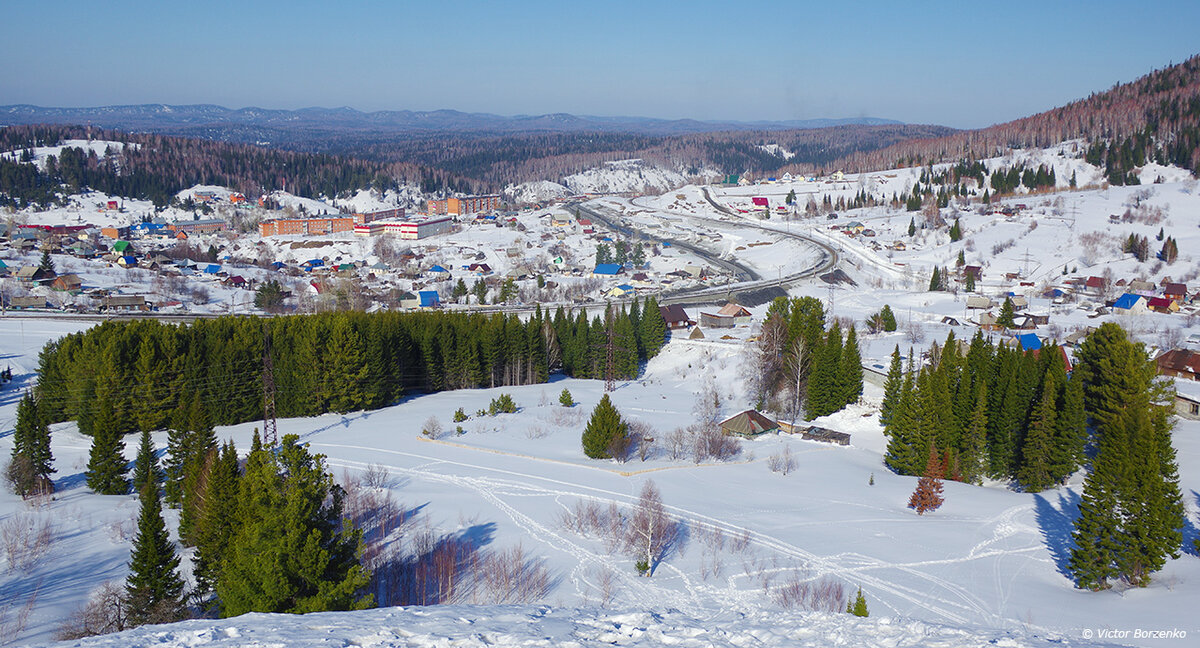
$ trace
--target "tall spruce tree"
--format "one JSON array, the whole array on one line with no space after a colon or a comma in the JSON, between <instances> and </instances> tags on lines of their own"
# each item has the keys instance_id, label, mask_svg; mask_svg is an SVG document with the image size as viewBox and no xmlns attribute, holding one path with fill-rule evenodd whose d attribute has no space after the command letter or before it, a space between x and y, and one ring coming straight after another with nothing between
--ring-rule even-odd
<instances>
[{"instance_id":1,"label":"tall spruce tree","mask_svg":"<svg viewBox=\"0 0 1200 648\"><path fill-rule=\"evenodd\" d=\"M114 409L115 404L111 399L97 400L95 416L92 422L92 442L87 467L86 480L87 486L99 494L110 495L124 495L128 490L128 483L125 477L127 470L126 461L122 455L124 448L123 436L126 431L122 414Z\"/></svg>"},{"instance_id":2,"label":"tall spruce tree","mask_svg":"<svg viewBox=\"0 0 1200 648\"><path fill-rule=\"evenodd\" d=\"M163 474L159 467L157 458L150 434L148 430L143 429L140 435L137 456L135 460L132 481L133 492L139 493L150 484L156 490L161 487L163 480Z\"/></svg>"},{"instance_id":3,"label":"tall spruce tree","mask_svg":"<svg viewBox=\"0 0 1200 648\"><path fill-rule=\"evenodd\" d=\"M1121 327L1113 323L1104 323L1088 337L1080 347L1076 374L1083 382L1085 407L1095 427L1097 452L1086 480L1073 535L1075 545L1068 565L1079 587L1096 590L1110 587L1109 581L1118 578L1134 586L1147 586L1151 574L1162 567L1168 557L1178 557L1184 516L1174 449L1171 445L1166 390L1155 379L1155 367L1140 344L1130 341Z\"/></svg>"},{"instance_id":4,"label":"tall spruce tree","mask_svg":"<svg viewBox=\"0 0 1200 648\"><path fill-rule=\"evenodd\" d=\"M852 325L848 331L841 355L841 364L839 372L839 386L841 406L849 405L858 401L862 394L863 386L863 376L861 356L857 341L856 328Z\"/></svg>"},{"instance_id":5,"label":"tall spruce tree","mask_svg":"<svg viewBox=\"0 0 1200 648\"><path fill-rule=\"evenodd\" d=\"M214 460L208 467L203 492L201 493L195 534L196 549L193 572L197 593L204 595L212 591L215 585L221 562L233 536L238 515L238 486L240 474L237 452L232 442L225 442L219 454L213 453Z\"/></svg>"},{"instance_id":6,"label":"tall spruce tree","mask_svg":"<svg viewBox=\"0 0 1200 648\"><path fill-rule=\"evenodd\" d=\"M38 403L30 393L26 392L18 404L16 422L14 426L13 445L8 477L18 495L25 497L53 492L54 487L51 475L56 472L53 466L53 456L51 451L49 427L42 413Z\"/></svg>"},{"instance_id":7,"label":"tall spruce tree","mask_svg":"<svg viewBox=\"0 0 1200 648\"><path fill-rule=\"evenodd\" d=\"M130 624L135 626L150 623L168 623L184 618L184 583L178 572L180 561L169 538L162 515L158 489L156 484L148 481L139 494L140 506L137 528L130 560L130 572L126 581L126 600ZM140 468L148 474L154 469L148 465ZM153 450L148 456L153 457Z\"/></svg>"},{"instance_id":8,"label":"tall spruce tree","mask_svg":"<svg viewBox=\"0 0 1200 648\"><path fill-rule=\"evenodd\" d=\"M880 424L887 430L900 393L903 382L902 359L897 343L891 356L891 360L884 386L884 394L880 410Z\"/></svg>"},{"instance_id":9,"label":"tall spruce tree","mask_svg":"<svg viewBox=\"0 0 1200 648\"><path fill-rule=\"evenodd\" d=\"M1025 435L1016 477L1026 492L1038 492L1052 486L1054 482L1052 466L1054 465L1054 439L1057 426L1058 398L1058 387L1057 378L1053 375L1047 375L1041 395L1033 410L1028 430Z\"/></svg>"},{"instance_id":10,"label":"tall spruce tree","mask_svg":"<svg viewBox=\"0 0 1200 648\"><path fill-rule=\"evenodd\" d=\"M646 359L655 357L659 352L666 342L667 326L666 322L662 315L656 298L651 295L647 300L641 315L639 334L641 339L639 347L643 349Z\"/></svg>"},{"instance_id":11,"label":"tall spruce tree","mask_svg":"<svg viewBox=\"0 0 1200 648\"><path fill-rule=\"evenodd\" d=\"M237 524L216 583L216 592L221 602L221 616L230 617L250 612L303 613L321 611L363 609L373 605L373 596L363 593L370 577L358 561L361 533L343 520L343 493L325 468L323 455L310 455L295 435L286 435L276 454L261 448L252 451L239 487Z\"/></svg>"}]
</instances>

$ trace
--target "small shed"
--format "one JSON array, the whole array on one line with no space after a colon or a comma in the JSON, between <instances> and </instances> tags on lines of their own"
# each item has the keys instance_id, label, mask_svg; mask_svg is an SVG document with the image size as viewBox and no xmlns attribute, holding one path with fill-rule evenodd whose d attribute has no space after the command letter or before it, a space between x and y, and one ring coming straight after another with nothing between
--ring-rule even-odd
<instances>
[{"instance_id":1,"label":"small shed","mask_svg":"<svg viewBox=\"0 0 1200 648\"><path fill-rule=\"evenodd\" d=\"M695 327L689 335L687 339L694 340L705 339L705 336L703 332L700 327Z\"/></svg>"}]
</instances>

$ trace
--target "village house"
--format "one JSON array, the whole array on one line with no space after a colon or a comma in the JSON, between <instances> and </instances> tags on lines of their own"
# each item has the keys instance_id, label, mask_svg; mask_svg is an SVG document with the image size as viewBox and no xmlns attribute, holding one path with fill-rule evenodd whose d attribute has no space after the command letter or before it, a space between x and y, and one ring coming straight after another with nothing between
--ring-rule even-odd
<instances>
[{"instance_id":1,"label":"village house","mask_svg":"<svg viewBox=\"0 0 1200 648\"><path fill-rule=\"evenodd\" d=\"M751 313L745 308L737 304L732 303L728 303L715 314L701 312L701 326L708 328L732 328L741 324L748 324L751 320Z\"/></svg>"},{"instance_id":2,"label":"village house","mask_svg":"<svg viewBox=\"0 0 1200 648\"><path fill-rule=\"evenodd\" d=\"M1200 353L1183 349L1172 349L1158 356L1155 360L1159 375L1194 381L1200 380Z\"/></svg>"},{"instance_id":3,"label":"village house","mask_svg":"<svg viewBox=\"0 0 1200 648\"><path fill-rule=\"evenodd\" d=\"M1118 298L1112 305L1114 312L1131 315L1138 315L1148 313L1147 299L1143 296L1131 293L1125 293Z\"/></svg>"},{"instance_id":4,"label":"village house","mask_svg":"<svg viewBox=\"0 0 1200 648\"><path fill-rule=\"evenodd\" d=\"M746 410L720 422L720 428L723 434L731 436L753 437L770 432L777 432L781 429L777 422L754 410Z\"/></svg>"},{"instance_id":5,"label":"village house","mask_svg":"<svg viewBox=\"0 0 1200 648\"><path fill-rule=\"evenodd\" d=\"M681 305L676 304L659 306L661 316L666 322L668 329L685 329L694 323L690 319Z\"/></svg>"}]
</instances>

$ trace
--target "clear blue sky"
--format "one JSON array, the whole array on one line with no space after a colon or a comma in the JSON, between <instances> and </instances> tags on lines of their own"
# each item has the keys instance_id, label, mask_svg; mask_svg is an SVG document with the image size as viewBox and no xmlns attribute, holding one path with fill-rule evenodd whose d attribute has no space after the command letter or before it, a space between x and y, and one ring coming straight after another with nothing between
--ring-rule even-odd
<instances>
[{"instance_id":1,"label":"clear blue sky","mask_svg":"<svg viewBox=\"0 0 1200 648\"><path fill-rule=\"evenodd\" d=\"M611 1L607 2L303 1L226 2L23 0L5 3L0 41L0 104L27 103L53 107L151 103L210 103L233 107L295 108L347 106L365 111L450 109L511 115L559 112L742 121L871 116L960 127L980 127L1040 112L1200 53L1200 1L1147 2L1112 1L904 2Z\"/></svg>"}]
</instances>

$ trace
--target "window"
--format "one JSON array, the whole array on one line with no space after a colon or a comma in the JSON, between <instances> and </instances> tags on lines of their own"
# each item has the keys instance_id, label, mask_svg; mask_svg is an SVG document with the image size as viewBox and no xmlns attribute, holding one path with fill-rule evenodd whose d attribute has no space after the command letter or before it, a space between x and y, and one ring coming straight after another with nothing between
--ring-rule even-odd
<instances>
[{"instance_id":1,"label":"window","mask_svg":"<svg viewBox=\"0 0 1200 648\"><path fill-rule=\"evenodd\" d=\"M1200 415L1200 404L1196 403L1190 403L1190 415Z\"/></svg>"}]
</instances>

